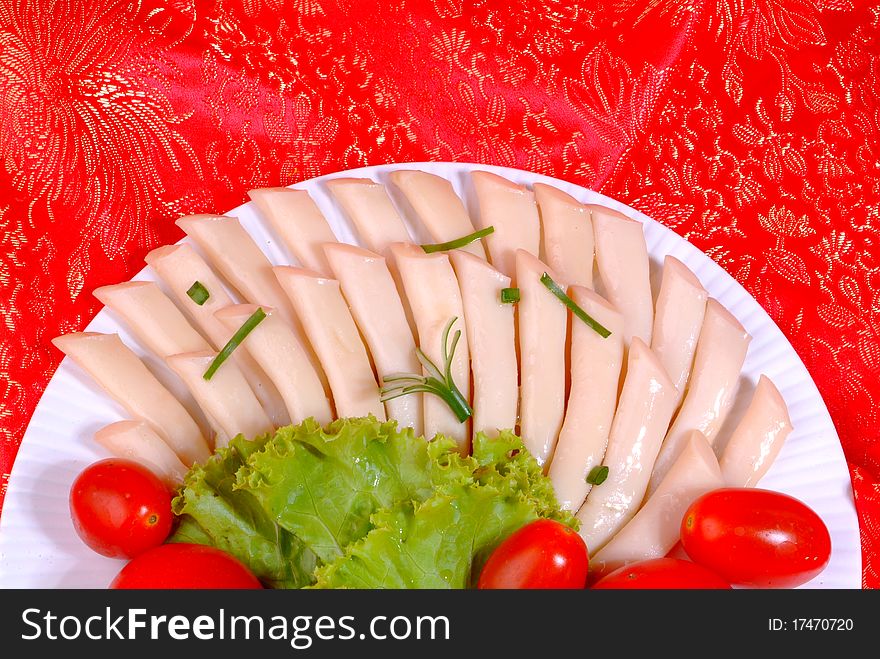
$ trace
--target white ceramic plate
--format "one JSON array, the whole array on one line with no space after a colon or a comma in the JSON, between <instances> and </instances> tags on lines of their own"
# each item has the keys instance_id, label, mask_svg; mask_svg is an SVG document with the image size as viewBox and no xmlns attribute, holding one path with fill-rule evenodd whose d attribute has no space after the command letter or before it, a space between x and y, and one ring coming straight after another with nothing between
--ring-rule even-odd
<instances>
[{"instance_id":1,"label":"white ceramic plate","mask_svg":"<svg viewBox=\"0 0 880 659\"><path fill-rule=\"evenodd\" d=\"M673 254L694 271L708 291L741 321L753 337L744 369L742 387L731 420L740 417L760 374L770 376L787 402L795 429L760 486L794 495L815 509L831 531L833 550L828 568L806 586L820 588L859 588L861 581L861 549L850 479L837 434L825 406L809 374L784 335L752 297L710 258L667 228L636 211L595 192L551 178L517 170L457 163L417 163L371 167L321 177L295 185L310 191L341 241L357 243L351 225L338 209L322 183L331 178L345 176L368 177L385 183L391 170L405 168L421 169L450 179L472 212L477 211L467 173L475 169L489 170L524 185L542 182L557 186L582 201L612 207L644 223L655 283L664 254ZM13 469L0 520L0 587L106 587L124 562L99 556L86 547L75 534L68 511L67 497L72 481L85 466L108 455L91 440L96 429L122 418L121 410L70 360L65 358L49 384L25 434ZM250 203L228 213L239 218L274 263L294 263ZM116 332L140 355L148 352L104 310L87 326L89 331ZM146 360L163 382L174 382L168 371L157 360ZM153 279L152 273L144 269L134 279ZM431 242L411 226L416 241ZM394 198L405 214L409 210L399 197Z\"/></svg>"}]
</instances>

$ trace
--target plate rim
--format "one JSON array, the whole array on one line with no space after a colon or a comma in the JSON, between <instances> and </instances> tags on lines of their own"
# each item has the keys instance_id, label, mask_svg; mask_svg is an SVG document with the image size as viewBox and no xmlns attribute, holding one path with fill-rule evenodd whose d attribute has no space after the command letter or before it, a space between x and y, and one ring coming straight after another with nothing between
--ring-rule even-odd
<instances>
[{"instance_id":1,"label":"plate rim","mask_svg":"<svg viewBox=\"0 0 880 659\"><path fill-rule=\"evenodd\" d=\"M600 192L565 180L521 169L480 163L440 161L419 161L402 163L386 163L333 172L285 186L294 189L319 187L327 197L325 182L335 178L369 178L385 183L391 170L416 169L436 173L432 170L452 171L459 176L477 170L488 171L517 182L529 185L540 182L559 188L581 201L586 196L598 197L598 203L619 211L643 224L647 236L651 230L662 237L655 242L673 241L677 249L688 253L688 257L703 261L701 267L709 269L713 279L720 278L751 314L757 314L759 321L767 326L775 341L784 341L784 352L789 353L808 390L806 398L820 402L820 408L812 411L834 440L828 448L837 452L836 458L843 465L847 478L847 486L844 499L855 522L855 529L846 529L851 535L854 531L858 550L851 560L857 573L857 588L861 588L863 563L860 536L860 523L855 504L851 474L836 427L814 379L785 334L758 301L729 273L709 256L684 237L640 211ZM72 368L68 358L64 357L52 375L35 407L23 434L9 476L3 507L0 511L0 588L5 587L6 544L11 544L8 517L5 512L10 501L17 497L22 497L27 490L18 495L17 468L21 463L20 456L36 419L46 413L41 409L54 382L57 386L59 370ZM452 180L450 174L440 174L453 183L469 211L473 212L473 200L462 194L461 185ZM102 307L89 321L83 331L87 331L96 323L109 316L106 309ZM252 200L246 202L222 214L237 216L253 205ZM125 281L139 279L150 270L145 266ZM274 236L274 231L264 222L260 222L267 233ZM344 222L348 222L343 213L337 212ZM257 241L264 252L266 246ZM399 206L399 199L395 198L395 204ZM114 318L113 324L121 326Z\"/></svg>"}]
</instances>

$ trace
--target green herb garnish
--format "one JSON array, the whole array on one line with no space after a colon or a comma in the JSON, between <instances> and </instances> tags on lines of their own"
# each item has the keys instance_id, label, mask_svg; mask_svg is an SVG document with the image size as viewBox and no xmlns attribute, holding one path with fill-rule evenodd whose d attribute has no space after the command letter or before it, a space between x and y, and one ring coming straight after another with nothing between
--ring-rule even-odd
<instances>
[{"instance_id":1,"label":"green herb garnish","mask_svg":"<svg viewBox=\"0 0 880 659\"><path fill-rule=\"evenodd\" d=\"M506 304L511 304L519 302L520 298L520 288L502 288L500 296L501 303Z\"/></svg>"},{"instance_id":2,"label":"green herb garnish","mask_svg":"<svg viewBox=\"0 0 880 659\"><path fill-rule=\"evenodd\" d=\"M203 375L204 380L210 380L221 365L241 343L247 336L262 320L266 318L266 314L263 309L258 307L256 311L251 315L235 333L212 361L208 368Z\"/></svg>"},{"instance_id":3,"label":"green herb garnish","mask_svg":"<svg viewBox=\"0 0 880 659\"><path fill-rule=\"evenodd\" d=\"M602 484L607 478L609 474L609 467L602 465L593 468L585 479L588 484L597 486Z\"/></svg>"},{"instance_id":4,"label":"green herb garnish","mask_svg":"<svg viewBox=\"0 0 880 659\"><path fill-rule=\"evenodd\" d=\"M210 296L210 294L201 282L195 281L186 293L197 305L201 306L207 301Z\"/></svg>"},{"instance_id":5,"label":"green herb garnish","mask_svg":"<svg viewBox=\"0 0 880 659\"><path fill-rule=\"evenodd\" d=\"M490 226L457 239L442 243L421 245L424 252L429 254L461 248L494 232L494 226Z\"/></svg>"},{"instance_id":6,"label":"green herb garnish","mask_svg":"<svg viewBox=\"0 0 880 659\"><path fill-rule=\"evenodd\" d=\"M416 356L427 372L427 376L416 374L393 374L382 378L386 385L380 391L382 403L411 393L428 393L436 395L446 402L460 422L464 422L473 415L473 410L453 380L451 372L454 354L457 344L461 337L461 330L455 330L450 347L448 341L449 333L458 317L454 317L447 323L442 336L443 372L434 364L420 348L416 348Z\"/></svg>"},{"instance_id":7,"label":"green herb garnish","mask_svg":"<svg viewBox=\"0 0 880 659\"><path fill-rule=\"evenodd\" d=\"M610 331L590 316L566 294L564 290L545 272L541 276L540 280L544 286L560 300L564 304L580 319L605 339L612 334Z\"/></svg>"}]
</instances>

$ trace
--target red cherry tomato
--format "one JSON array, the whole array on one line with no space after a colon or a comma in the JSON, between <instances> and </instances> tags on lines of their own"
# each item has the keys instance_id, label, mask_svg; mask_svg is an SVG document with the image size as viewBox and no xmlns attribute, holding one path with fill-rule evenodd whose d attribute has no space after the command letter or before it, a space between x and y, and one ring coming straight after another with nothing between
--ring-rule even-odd
<instances>
[{"instance_id":1,"label":"red cherry tomato","mask_svg":"<svg viewBox=\"0 0 880 659\"><path fill-rule=\"evenodd\" d=\"M184 543L173 543L158 546L138 556L125 566L110 585L111 589L261 589L262 585L246 566L230 555L214 547Z\"/></svg>"},{"instance_id":2,"label":"red cherry tomato","mask_svg":"<svg viewBox=\"0 0 880 659\"><path fill-rule=\"evenodd\" d=\"M672 558L660 558L636 562L617 569L607 575L591 587L595 589L729 589L732 587L720 577L701 566L688 561Z\"/></svg>"},{"instance_id":3,"label":"red cherry tomato","mask_svg":"<svg viewBox=\"0 0 880 659\"><path fill-rule=\"evenodd\" d=\"M96 552L109 557L133 557L164 542L172 527L171 494L161 480L145 467L132 461L112 458L91 464L75 480L70 490L69 505L74 527L82 540Z\"/></svg>"},{"instance_id":4,"label":"red cherry tomato","mask_svg":"<svg viewBox=\"0 0 880 659\"><path fill-rule=\"evenodd\" d=\"M539 519L524 526L507 538L494 550L481 572L478 584L478 589L579 589L585 587L588 569L587 547L579 535L567 526L549 519Z\"/></svg>"},{"instance_id":5,"label":"red cherry tomato","mask_svg":"<svg viewBox=\"0 0 880 659\"><path fill-rule=\"evenodd\" d=\"M783 494L766 490L746 488L722 488L708 493L697 499L686 511L681 528L682 544L689 557L733 583L758 587L788 588L805 583L821 572L830 560L831 540L826 526L815 512L797 499Z\"/></svg>"}]
</instances>

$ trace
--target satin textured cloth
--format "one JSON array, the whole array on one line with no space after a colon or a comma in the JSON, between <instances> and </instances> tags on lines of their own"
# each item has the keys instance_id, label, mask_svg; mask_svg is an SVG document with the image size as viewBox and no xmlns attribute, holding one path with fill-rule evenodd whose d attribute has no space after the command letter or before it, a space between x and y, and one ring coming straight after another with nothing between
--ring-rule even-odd
<instances>
[{"instance_id":1,"label":"satin textured cloth","mask_svg":"<svg viewBox=\"0 0 880 659\"><path fill-rule=\"evenodd\" d=\"M133 276L148 250L182 237L173 220L194 212L223 212L243 202L250 188L289 184L325 173L369 164L427 160L469 161L524 168L597 189L654 217L700 247L744 285L787 335L812 374L833 416L851 471L862 532L865 587L880 585L880 308L880 6L849 0L617 0L587 4L546 0L213 0L5 0L0 3L0 471L4 490L17 448L34 407L62 356L48 341L60 333L81 330L100 308L89 291Z\"/></svg>"}]
</instances>

